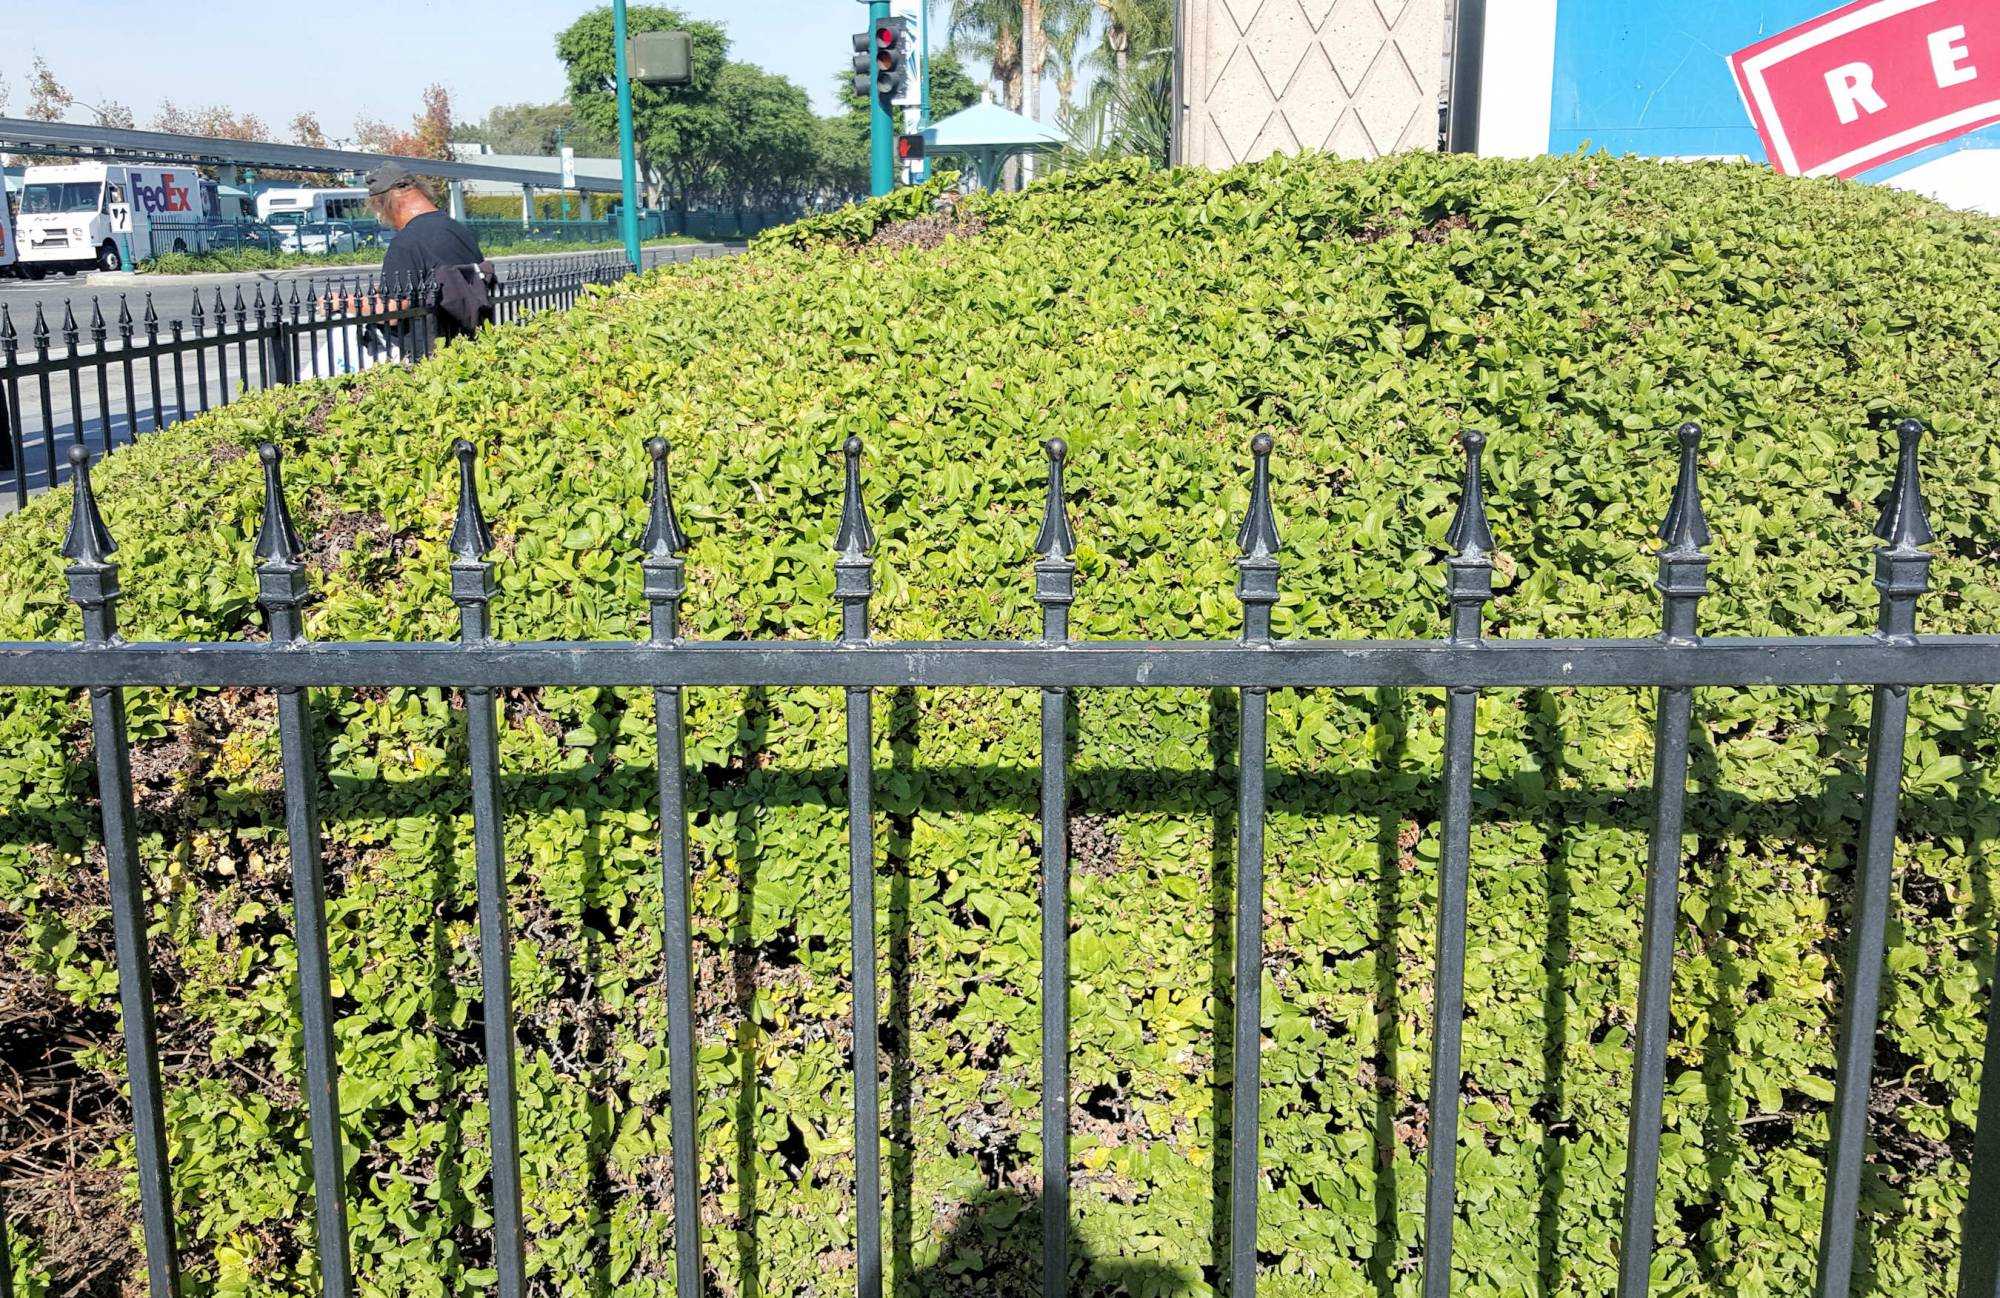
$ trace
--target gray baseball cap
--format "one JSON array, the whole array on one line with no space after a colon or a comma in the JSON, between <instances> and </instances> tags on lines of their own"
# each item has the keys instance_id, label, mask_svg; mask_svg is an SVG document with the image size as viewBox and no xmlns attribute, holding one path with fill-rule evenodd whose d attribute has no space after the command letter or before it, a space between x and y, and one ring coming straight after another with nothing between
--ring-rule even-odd
<instances>
[{"instance_id":1,"label":"gray baseball cap","mask_svg":"<svg viewBox=\"0 0 2000 1298\"><path fill-rule=\"evenodd\" d=\"M372 196L379 196L395 188L416 185L416 176L402 163L391 161L384 163L369 173L366 179L367 192Z\"/></svg>"}]
</instances>

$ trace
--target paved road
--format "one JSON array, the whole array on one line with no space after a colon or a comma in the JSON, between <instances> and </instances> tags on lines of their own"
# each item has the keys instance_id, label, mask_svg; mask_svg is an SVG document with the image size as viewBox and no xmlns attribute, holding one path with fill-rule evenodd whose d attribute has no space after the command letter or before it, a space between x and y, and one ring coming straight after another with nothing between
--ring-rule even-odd
<instances>
[{"instance_id":1,"label":"paved road","mask_svg":"<svg viewBox=\"0 0 2000 1298\"><path fill-rule=\"evenodd\" d=\"M150 292L163 329L174 320L189 321L193 297L199 290L205 311L211 311L217 290L231 306L239 287L247 304L261 287L268 299L279 290L289 296L295 283L303 297L312 283L328 284L362 282L379 271L374 265L187 275L158 275L115 272L80 273L73 277L54 276L40 281L0 278L0 305L10 313L25 350L36 306L40 305L52 332L52 346L60 346L59 330L66 302L74 309L82 337L87 341L92 297L99 299L113 338L120 294L128 299L135 322L141 318L145 296ZM602 250L584 253L527 254L494 259L503 282L545 267L573 266L580 262L619 258L619 252ZM740 251L743 244L710 243L642 248L646 268Z\"/></svg>"},{"instance_id":2,"label":"paved road","mask_svg":"<svg viewBox=\"0 0 2000 1298\"><path fill-rule=\"evenodd\" d=\"M248 371L254 386L264 386L258 349L227 343L182 353L178 375L172 357L130 365L84 366L77 374L48 377L16 381L13 394L21 415L27 491L32 496L48 486L49 428L54 428L60 482L68 475L60 457L79 427L86 444L95 452L105 447L105 408L111 410L111 439L119 442L232 399ZM90 302L97 297L109 326L110 352L119 350L116 323L120 292L127 296L135 321L142 317L145 293L153 292L162 338L169 338L173 322L188 324L197 291L210 315L217 290L231 307L239 288L248 303L260 287L268 300L281 290L288 300L295 284L302 298L312 289L365 280L372 267L184 276L101 274L40 281L0 280L0 301L14 321L23 361L34 359L29 334L37 303L52 329L51 356L66 355L59 332L66 302L75 312L80 331L79 356L95 353L89 340ZM514 282L544 270L570 269L617 254L597 252L502 258L497 265L502 282ZM741 244L697 244L644 249L647 268L740 252ZM319 352L319 364L330 369L360 368L350 340L340 340ZM18 477L12 468L0 468L0 517L18 507ZM0 402L6 401L7 385L0 381ZM302 368L314 362L301 355Z\"/></svg>"}]
</instances>

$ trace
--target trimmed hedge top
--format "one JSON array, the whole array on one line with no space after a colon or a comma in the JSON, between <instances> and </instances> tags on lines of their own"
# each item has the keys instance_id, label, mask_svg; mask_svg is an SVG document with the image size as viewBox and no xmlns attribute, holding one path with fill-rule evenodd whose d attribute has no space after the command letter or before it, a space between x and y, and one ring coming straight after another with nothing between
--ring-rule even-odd
<instances>
[{"instance_id":1,"label":"trimmed hedge top","mask_svg":"<svg viewBox=\"0 0 2000 1298\"><path fill-rule=\"evenodd\" d=\"M684 616L692 637L830 637L841 441L864 437L883 638L1033 637L1031 564L1047 436L1068 441L1082 638L1232 638L1240 625L1230 566L1253 434L1274 436L1273 491L1285 538L1279 637L1436 637L1460 430L1485 430L1498 570L1492 636L1651 635L1654 534L1672 488L1676 424L1709 428L1702 480L1715 558L1705 632L1855 633L1873 625L1869 528L1893 467L1894 419L1923 417L1937 559L1920 629L1999 629L2000 225L1878 187L1786 180L1749 166L1570 157L1513 162L1412 155L1361 165L1308 156L1212 174L1101 166L939 211L940 183L767 234L747 257L656 272L575 309L448 347L431 363L260 395L117 452L97 474L135 638L236 638L254 630L255 441L279 439L317 585L313 638L448 639L453 438L476 443L500 554L496 633L509 638L638 638L647 436L668 435L690 554ZM1653 704L1634 692L1537 690L1481 697L1457 1282L1463 1295L1603 1293L1616 1260ZM1655 1277L1661 1294L1792 1295L1810 1286L1867 700L1854 690L1715 690L1698 694ZM1266 926L1263 1293L1414 1294L1422 1188L1441 709L1425 691L1276 692ZM1212 1293L1225 1257L1226 1057L1235 705L1226 691L1079 692L1075 700L1072 930L1078 1292ZM1037 734L1029 692L932 690L882 699L878 789L893 1266L916 1293L1028 1293L1038 1288ZM843 753L837 690L694 692L688 733L708 1260L727 1295L847 1293L853 1272ZM531 1262L551 1294L665 1295L672 1277L651 700L643 691L547 690L509 695L503 727ZM457 703L415 690L316 693L355 1250L364 1294L441 1295L490 1281L469 809ZM129 693L153 902L176 1188L195 1293L314 1293L273 712L253 691ZM1995 691L1916 690L1861 1270L1882 1293L1949 1294L1993 960L1997 856ZM80 701L22 690L0 702L0 971L98 1034L75 1067L115 1068L114 993ZM73 638L55 547L67 496L54 492L0 525L0 638ZM79 1228L14 1190L24 1270L60 1291Z\"/></svg>"}]
</instances>

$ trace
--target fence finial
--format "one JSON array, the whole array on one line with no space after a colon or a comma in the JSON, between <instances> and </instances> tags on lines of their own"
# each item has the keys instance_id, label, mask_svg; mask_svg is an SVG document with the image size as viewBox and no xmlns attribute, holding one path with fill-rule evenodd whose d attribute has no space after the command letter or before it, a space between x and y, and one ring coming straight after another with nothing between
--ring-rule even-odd
<instances>
[{"instance_id":1,"label":"fence finial","mask_svg":"<svg viewBox=\"0 0 2000 1298\"><path fill-rule=\"evenodd\" d=\"M258 452L263 468L265 499L263 513L254 553L264 568L292 568L298 566L305 547L291 519L284 495L280 467L282 456L275 442L260 443Z\"/></svg>"},{"instance_id":2,"label":"fence finial","mask_svg":"<svg viewBox=\"0 0 2000 1298\"><path fill-rule=\"evenodd\" d=\"M93 295L92 306L92 316L89 327L94 342L101 344L105 339L107 332L107 323L101 309L101 300Z\"/></svg>"},{"instance_id":3,"label":"fence finial","mask_svg":"<svg viewBox=\"0 0 2000 1298\"><path fill-rule=\"evenodd\" d=\"M1919 421L1909 417L1898 424L1899 454L1893 482L1874 533L1891 550L1901 552L1916 551L1935 538L1928 521L1928 507L1922 492L1919 474L1918 451L1926 427Z\"/></svg>"},{"instance_id":4,"label":"fence finial","mask_svg":"<svg viewBox=\"0 0 2000 1298\"><path fill-rule=\"evenodd\" d=\"M142 316L143 326L149 335L157 332L158 322L158 315L151 291L147 291L145 298L145 306Z\"/></svg>"},{"instance_id":5,"label":"fence finial","mask_svg":"<svg viewBox=\"0 0 2000 1298\"><path fill-rule=\"evenodd\" d=\"M668 461L671 449L670 443L663 437L656 436L647 440L646 449L652 463L652 488L649 503L649 522L641 544L644 558L657 561L670 559L687 548L688 543L678 521L672 498Z\"/></svg>"},{"instance_id":6,"label":"fence finial","mask_svg":"<svg viewBox=\"0 0 2000 1298\"><path fill-rule=\"evenodd\" d=\"M60 330L72 343L79 331L78 325L73 312L73 305L70 299L64 298L64 315Z\"/></svg>"},{"instance_id":7,"label":"fence finial","mask_svg":"<svg viewBox=\"0 0 2000 1298\"><path fill-rule=\"evenodd\" d=\"M1697 473L1702 430L1698 424L1688 421L1677 430L1679 445L1679 475L1668 512L1659 533L1667 551L1682 554L1698 551L1709 542L1710 536L1701 505Z\"/></svg>"},{"instance_id":8,"label":"fence finial","mask_svg":"<svg viewBox=\"0 0 2000 1298\"><path fill-rule=\"evenodd\" d=\"M116 323L122 338L129 340L133 325L133 318L129 309L128 294L121 292L119 309Z\"/></svg>"},{"instance_id":9,"label":"fence finial","mask_svg":"<svg viewBox=\"0 0 2000 1298\"><path fill-rule=\"evenodd\" d=\"M205 313L202 303L202 295L200 289L195 289L192 296L192 305L189 317L197 334L202 332L205 317Z\"/></svg>"},{"instance_id":10,"label":"fence finial","mask_svg":"<svg viewBox=\"0 0 2000 1298\"><path fill-rule=\"evenodd\" d=\"M50 335L50 330L45 318L42 303L38 300L35 307L35 317L30 333L35 345L38 349L46 349Z\"/></svg>"},{"instance_id":11,"label":"fence finial","mask_svg":"<svg viewBox=\"0 0 2000 1298\"><path fill-rule=\"evenodd\" d=\"M1496 548L1485 510L1482 461L1486 440L1485 434L1477 429L1466 429L1459 438L1465 452L1466 465L1460 501L1446 535L1447 542L1462 559L1481 559Z\"/></svg>"},{"instance_id":12,"label":"fence finial","mask_svg":"<svg viewBox=\"0 0 2000 1298\"><path fill-rule=\"evenodd\" d=\"M17 336L16 328L11 317L11 311L6 304L0 304L0 348L12 349L16 342Z\"/></svg>"},{"instance_id":13,"label":"fence finial","mask_svg":"<svg viewBox=\"0 0 2000 1298\"><path fill-rule=\"evenodd\" d=\"M88 450L80 444L71 446L68 457L72 470L73 495L71 515L60 553L78 568L103 568L111 565L110 556L118 549L105 525L91 483Z\"/></svg>"},{"instance_id":14,"label":"fence finial","mask_svg":"<svg viewBox=\"0 0 2000 1298\"><path fill-rule=\"evenodd\" d=\"M1259 433L1253 438L1251 446L1254 462L1252 493L1247 512L1238 534L1237 543L1243 558L1249 560L1274 559L1282 546L1271 498L1269 471L1274 439L1269 433Z\"/></svg>"},{"instance_id":15,"label":"fence finial","mask_svg":"<svg viewBox=\"0 0 2000 1298\"><path fill-rule=\"evenodd\" d=\"M493 548L492 536L479 499L474 471L476 455L474 448L468 440L460 438L453 444L453 453L458 462L459 496L455 524L449 547L456 563L479 564Z\"/></svg>"},{"instance_id":16,"label":"fence finial","mask_svg":"<svg viewBox=\"0 0 2000 1298\"><path fill-rule=\"evenodd\" d=\"M1068 450L1066 443L1061 437L1054 437L1045 444L1048 461L1047 486L1044 516L1033 548L1044 562L1066 562L1074 558L1075 542L1065 499L1065 467Z\"/></svg>"},{"instance_id":17,"label":"fence finial","mask_svg":"<svg viewBox=\"0 0 2000 1298\"><path fill-rule=\"evenodd\" d=\"M875 544L875 535L866 515L861 486L860 470L862 442L858 436L850 435L844 443L845 469L845 486L840 526L834 545L842 559L850 562L864 559Z\"/></svg>"}]
</instances>

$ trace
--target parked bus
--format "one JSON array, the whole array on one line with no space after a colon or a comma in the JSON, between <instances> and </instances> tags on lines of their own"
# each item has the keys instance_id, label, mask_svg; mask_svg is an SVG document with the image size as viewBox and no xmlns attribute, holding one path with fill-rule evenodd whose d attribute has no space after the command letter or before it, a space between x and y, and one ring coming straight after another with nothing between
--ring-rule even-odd
<instances>
[{"instance_id":1,"label":"parked bus","mask_svg":"<svg viewBox=\"0 0 2000 1298\"><path fill-rule=\"evenodd\" d=\"M370 220L366 190L361 188L329 189L297 188L272 188L258 194L256 200L257 219L269 225L292 225L333 221Z\"/></svg>"},{"instance_id":2,"label":"parked bus","mask_svg":"<svg viewBox=\"0 0 2000 1298\"><path fill-rule=\"evenodd\" d=\"M17 226L19 267L33 279L54 270L69 274L88 269L116 270L166 251L199 252L208 247L202 178L193 167L130 166L96 161L56 166L30 165L24 172Z\"/></svg>"}]
</instances>

